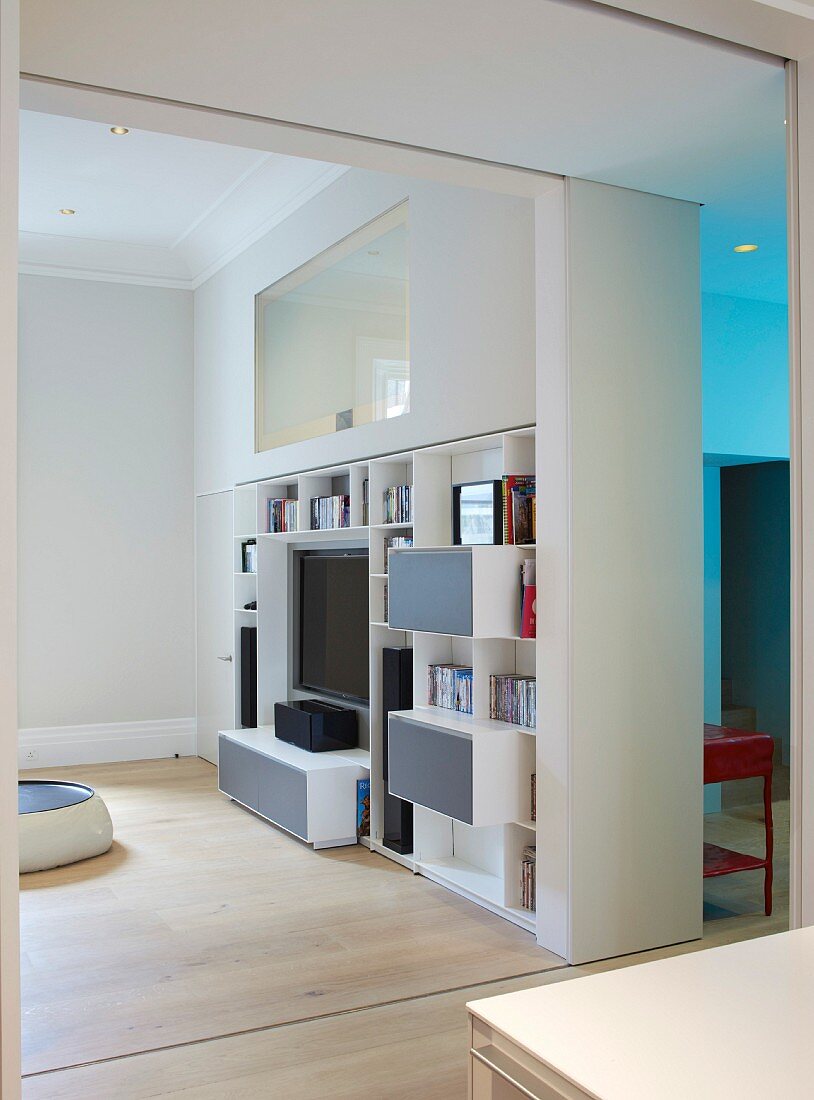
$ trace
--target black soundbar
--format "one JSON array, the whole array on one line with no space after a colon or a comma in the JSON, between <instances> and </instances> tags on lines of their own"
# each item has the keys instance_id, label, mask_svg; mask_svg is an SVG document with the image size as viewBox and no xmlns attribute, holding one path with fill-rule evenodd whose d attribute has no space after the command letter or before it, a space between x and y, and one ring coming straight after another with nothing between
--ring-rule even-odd
<instances>
[{"instance_id":1,"label":"black soundbar","mask_svg":"<svg viewBox=\"0 0 814 1100\"><path fill-rule=\"evenodd\" d=\"M358 729L357 712L353 709L342 707L316 700L297 700L274 703L274 724L277 738L311 752L322 752L353 748L358 747Z\"/></svg>"}]
</instances>

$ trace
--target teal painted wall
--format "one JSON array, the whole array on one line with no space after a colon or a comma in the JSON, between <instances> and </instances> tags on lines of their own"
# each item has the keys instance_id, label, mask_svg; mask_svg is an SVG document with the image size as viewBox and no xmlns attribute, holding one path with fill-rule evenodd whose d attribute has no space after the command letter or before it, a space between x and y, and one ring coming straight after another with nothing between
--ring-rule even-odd
<instances>
[{"instance_id":1,"label":"teal painted wall","mask_svg":"<svg viewBox=\"0 0 814 1100\"><path fill-rule=\"evenodd\" d=\"M770 458L789 458L789 408L787 306L779 304L713 294L702 294L703 407L703 449L705 454Z\"/></svg>"},{"instance_id":2,"label":"teal painted wall","mask_svg":"<svg viewBox=\"0 0 814 1100\"><path fill-rule=\"evenodd\" d=\"M737 702L757 707L759 726L781 737L787 755L788 737L788 465L771 463L771 473L759 473L767 467L736 464L761 459L789 458L789 409L787 307L781 304L705 293L702 297L703 450L707 462L711 456L724 465L704 467L705 674L704 693L705 721L720 723L720 682L723 675L732 679ZM722 608L722 482L729 487L724 536L723 587L728 596L726 617ZM704 812L720 809L720 789L717 785L704 790ZM761 551L761 524L770 524L769 539ZM739 617L737 586L743 586L744 618ZM778 467L785 469L785 490L777 485ZM747 541L740 545L732 532L741 532ZM773 592L771 605L763 599L766 592ZM748 516L760 526L749 529ZM722 653L722 631L726 638Z\"/></svg>"}]
</instances>

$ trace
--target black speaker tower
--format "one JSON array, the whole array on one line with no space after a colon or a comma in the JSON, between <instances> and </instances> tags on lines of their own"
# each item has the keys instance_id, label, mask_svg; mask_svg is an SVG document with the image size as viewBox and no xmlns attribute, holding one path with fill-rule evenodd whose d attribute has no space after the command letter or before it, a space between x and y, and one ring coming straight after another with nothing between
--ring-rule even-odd
<instances>
[{"instance_id":1,"label":"black speaker tower","mask_svg":"<svg viewBox=\"0 0 814 1100\"><path fill-rule=\"evenodd\" d=\"M241 627L241 633L240 705L241 709L241 724L243 728L257 728L257 627Z\"/></svg>"},{"instance_id":2,"label":"black speaker tower","mask_svg":"<svg viewBox=\"0 0 814 1100\"><path fill-rule=\"evenodd\" d=\"M413 671L413 650L409 647L387 647L382 650L383 691L383 726L382 730L384 797L384 832L383 845L400 854L408 854L413 852L413 804L388 793L388 716L390 711L409 709L413 703L412 677Z\"/></svg>"}]
</instances>

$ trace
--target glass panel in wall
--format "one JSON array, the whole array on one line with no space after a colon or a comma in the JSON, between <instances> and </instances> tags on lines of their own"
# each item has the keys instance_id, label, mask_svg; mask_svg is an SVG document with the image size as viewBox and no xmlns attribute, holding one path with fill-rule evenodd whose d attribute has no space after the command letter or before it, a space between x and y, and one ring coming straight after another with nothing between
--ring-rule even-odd
<instances>
[{"instance_id":1,"label":"glass panel in wall","mask_svg":"<svg viewBox=\"0 0 814 1100\"><path fill-rule=\"evenodd\" d=\"M375 421L405 415L410 409L408 234L407 203L403 203L360 229L256 295L256 451L260 451Z\"/></svg>"}]
</instances>

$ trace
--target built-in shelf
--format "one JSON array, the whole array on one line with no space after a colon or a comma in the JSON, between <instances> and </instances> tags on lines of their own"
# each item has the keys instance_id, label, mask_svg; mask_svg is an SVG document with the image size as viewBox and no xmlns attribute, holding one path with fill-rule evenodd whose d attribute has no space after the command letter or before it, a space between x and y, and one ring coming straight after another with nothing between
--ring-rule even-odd
<instances>
[{"instance_id":1,"label":"built-in shelf","mask_svg":"<svg viewBox=\"0 0 814 1100\"><path fill-rule=\"evenodd\" d=\"M258 613L256 609L240 608L235 608L235 613L254 615Z\"/></svg>"},{"instance_id":2,"label":"built-in shelf","mask_svg":"<svg viewBox=\"0 0 814 1100\"><path fill-rule=\"evenodd\" d=\"M470 714L432 705L420 705L411 709L398 712L403 716L425 724L437 726L446 730L477 736L477 732L492 733L501 731L525 733L535 735L536 730L491 718L477 718Z\"/></svg>"},{"instance_id":3,"label":"built-in shelf","mask_svg":"<svg viewBox=\"0 0 814 1100\"><path fill-rule=\"evenodd\" d=\"M325 540L330 541L358 540L365 537L369 529L365 525L339 528L308 529L299 531L275 532L257 535L257 539L268 539L287 543Z\"/></svg>"},{"instance_id":4,"label":"built-in shelf","mask_svg":"<svg viewBox=\"0 0 814 1100\"><path fill-rule=\"evenodd\" d=\"M519 907L522 847L535 843L536 824L530 820L530 777L536 766L535 730L489 718L489 675L513 672L534 676L537 656L535 639L520 639L519 582L522 560L535 555L536 545L451 547L453 485L535 472L535 429L521 428L318 470L290 473L236 487L234 522L235 723L240 723L240 628L257 625L259 730L234 730L227 734L236 762L244 750L259 760L261 775L287 775L286 769L298 770L308 781L308 830L284 818L283 808L262 804L262 787L271 803L282 798L247 766L246 783L259 783L257 813L296 834L314 840L312 815L323 806L356 810L357 791L344 785L350 764L370 776L371 836L360 840L373 852L432 880L528 931L537 929L536 915ZM291 649L291 560L293 549L349 548L354 545L369 548L370 711L360 710L360 743L366 747L337 754L310 754L277 740L271 726L274 702L295 693ZM472 581L465 593L472 620L458 634L418 628L410 611L397 620L394 602L393 554L412 553L411 548L391 548L389 568L386 543L392 535L410 536L414 548L470 557ZM388 646L413 645L415 707L402 712L401 734L393 732L389 741L402 753L402 780L406 787L411 767L418 799L403 798L412 804L414 853L402 854L384 845L383 715L382 650ZM267 532L269 499L298 499L297 523L309 523L311 497L349 494L351 527ZM426 705L426 665L447 662L473 667L473 716ZM454 750L470 760L468 787L472 805L446 801L419 781L430 769L423 760L435 750L442 794L462 781L447 757ZM384 523L384 492L396 485L413 487L412 520ZM257 573L242 573L242 542L257 542ZM243 604L258 599L257 611L245 610ZM405 730L411 721L423 725L422 731ZM388 595L389 622L385 620L385 591ZM441 583L439 603L449 595Z\"/></svg>"}]
</instances>

